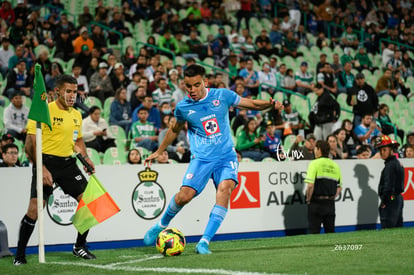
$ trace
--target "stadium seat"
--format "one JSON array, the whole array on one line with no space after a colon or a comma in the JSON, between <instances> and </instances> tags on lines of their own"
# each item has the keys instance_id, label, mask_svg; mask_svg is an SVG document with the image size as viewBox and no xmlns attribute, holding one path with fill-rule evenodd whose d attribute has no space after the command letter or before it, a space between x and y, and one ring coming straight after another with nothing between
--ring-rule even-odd
<instances>
[{"instance_id":1,"label":"stadium seat","mask_svg":"<svg viewBox=\"0 0 414 275\"><path fill-rule=\"evenodd\" d=\"M289 148L291 148L293 144L296 139L296 135L289 135L285 137L283 144L284 150L287 151L291 149Z\"/></svg>"},{"instance_id":2,"label":"stadium seat","mask_svg":"<svg viewBox=\"0 0 414 275\"><path fill-rule=\"evenodd\" d=\"M99 107L102 111L102 104L100 100L96 97L92 96L88 96L84 101L84 104L90 108L90 107L95 106Z\"/></svg>"},{"instance_id":3,"label":"stadium seat","mask_svg":"<svg viewBox=\"0 0 414 275\"><path fill-rule=\"evenodd\" d=\"M120 165L126 163L126 157L125 153L119 150L115 147L110 147L112 148L109 148L105 151L103 159L103 164L114 165Z\"/></svg>"},{"instance_id":4,"label":"stadium seat","mask_svg":"<svg viewBox=\"0 0 414 275\"><path fill-rule=\"evenodd\" d=\"M250 158L244 157L246 158L242 158L241 161L242 162L254 162L254 160Z\"/></svg>"},{"instance_id":5,"label":"stadium seat","mask_svg":"<svg viewBox=\"0 0 414 275\"><path fill-rule=\"evenodd\" d=\"M310 101L312 107L315 103L317 99L317 95L315 93L312 92L308 94L307 95L308 98Z\"/></svg>"},{"instance_id":6,"label":"stadium seat","mask_svg":"<svg viewBox=\"0 0 414 275\"><path fill-rule=\"evenodd\" d=\"M8 106L10 102L9 98L3 95L0 95L0 102L4 102L4 107L7 107Z\"/></svg>"},{"instance_id":7,"label":"stadium seat","mask_svg":"<svg viewBox=\"0 0 414 275\"><path fill-rule=\"evenodd\" d=\"M22 96L23 105L29 108L30 109L32 102L31 98L24 96Z\"/></svg>"},{"instance_id":8,"label":"stadium seat","mask_svg":"<svg viewBox=\"0 0 414 275\"><path fill-rule=\"evenodd\" d=\"M379 103L384 103L388 105L389 106L391 106L392 105L394 101L391 95L386 94L380 97L379 98Z\"/></svg>"},{"instance_id":9,"label":"stadium seat","mask_svg":"<svg viewBox=\"0 0 414 275\"><path fill-rule=\"evenodd\" d=\"M281 92L277 92L273 95L273 99L278 100L276 101L282 102L284 98L284 94Z\"/></svg>"},{"instance_id":10,"label":"stadium seat","mask_svg":"<svg viewBox=\"0 0 414 275\"><path fill-rule=\"evenodd\" d=\"M265 157L267 158L263 158L262 161L263 162L276 162L276 160L275 159L270 157Z\"/></svg>"},{"instance_id":11,"label":"stadium seat","mask_svg":"<svg viewBox=\"0 0 414 275\"><path fill-rule=\"evenodd\" d=\"M123 128L117 125L110 125L108 130L115 139L116 141L116 143L119 148L125 148L125 145L127 141L127 139L125 131Z\"/></svg>"},{"instance_id":12,"label":"stadium seat","mask_svg":"<svg viewBox=\"0 0 414 275\"><path fill-rule=\"evenodd\" d=\"M111 97L106 98L105 103L104 101L103 112L102 111L101 116L107 120L107 121L109 120L110 108L111 105L113 100L114 100L114 97L113 96Z\"/></svg>"},{"instance_id":13,"label":"stadium seat","mask_svg":"<svg viewBox=\"0 0 414 275\"><path fill-rule=\"evenodd\" d=\"M268 92L264 91L261 91L260 94L260 99L268 101L266 100L268 100L272 97L271 96Z\"/></svg>"},{"instance_id":14,"label":"stadium seat","mask_svg":"<svg viewBox=\"0 0 414 275\"><path fill-rule=\"evenodd\" d=\"M92 148L86 148L86 149L88 156L95 165L99 165L103 163L102 162L99 152L96 149Z\"/></svg>"}]
</instances>

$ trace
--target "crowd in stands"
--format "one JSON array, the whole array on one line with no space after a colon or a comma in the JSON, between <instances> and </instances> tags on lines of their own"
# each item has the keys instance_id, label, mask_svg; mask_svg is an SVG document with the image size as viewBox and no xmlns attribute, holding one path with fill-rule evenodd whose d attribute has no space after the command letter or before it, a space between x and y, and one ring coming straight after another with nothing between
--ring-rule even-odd
<instances>
[{"instance_id":1,"label":"crowd in stands","mask_svg":"<svg viewBox=\"0 0 414 275\"><path fill-rule=\"evenodd\" d=\"M394 102L400 102L409 114L408 103L413 102L414 68L414 3L410 1L341 1L335 0L317 1L299 0L185 1L173 0L169 1L127 0L116 6L105 6L102 0L97 1L94 11L85 5L75 25L61 0L49 0L46 7L35 0L18 0L13 2L3 1L0 10L0 75L2 96L0 100L1 123L4 141L17 140L24 143L28 109L33 93L34 64L40 63L48 92L49 100L53 100L55 80L64 73L72 74L78 80L78 97L75 107L81 111L84 118L83 128L86 145L103 155L112 148L117 148L123 157L122 163L141 163L145 155L155 150L174 119L173 112L177 103L186 98L183 75L186 66L199 62L208 69L208 88L229 88L243 97L274 98L283 101L284 109L280 112L274 110L259 112L231 109L229 114L236 147L242 159L255 161L272 160L312 159L315 140L327 140L331 147L331 157L337 159L378 157L373 144L376 138L384 134L391 135L401 143L399 157L412 157L414 149L414 128L408 120L401 126L390 113L402 112ZM189 162L191 153L184 129L158 162ZM144 36L147 43L118 46L128 38L138 41L138 36ZM142 29L136 29L137 25L149 25L150 35ZM122 142L113 129L116 124L116 130L125 133ZM8 147L2 150L3 162L8 151ZM313 103L310 109L305 102ZM301 151L300 156L291 153Z\"/></svg>"}]
</instances>

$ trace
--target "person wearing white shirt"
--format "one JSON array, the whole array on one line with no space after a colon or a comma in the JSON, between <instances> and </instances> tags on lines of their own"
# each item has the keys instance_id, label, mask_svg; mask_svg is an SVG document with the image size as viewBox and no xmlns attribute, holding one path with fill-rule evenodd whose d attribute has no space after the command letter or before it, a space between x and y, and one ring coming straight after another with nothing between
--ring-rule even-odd
<instances>
[{"instance_id":1,"label":"person wearing white shirt","mask_svg":"<svg viewBox=\"0 0 414 275\"><path fill-rule=\"evenodd\" d=\"M15 55L14 51L13 49L9 47L10 43L8 38L6 37L4 37L1 42L2 46L0 49L0 71L4 79L6 77L8 70L9 59L13 56Z\"/></svg>"},{"instance_id":2,"label":"person wearing white shirt","mask_svg":"<svg viewBox=\"0 0 414 275\"><path fill-rule=\"evenodd\" d=\"M101 112L100 108L96 106L92 106L89 110L89 116L84 119L82 124L82 128L83 138L85 142L86 147L95 149L99 152L104 153L108 148L112 147L116 147L114 139L111 135L110 131L108 131L109 126L105 119L101 118Z\"/></svg>"},{"instance_id":3,"label":"person wearing white shirt","mask_svg":"<svg viewBox=\"0 0 414 275\"><path fill-rule=\"evenodd\" d=\"M263 85L262 88L263 89L267 91L271 94L275 93L274 92L274 87L277 86L276 78L275 74L271 73L270 70L270 66L268 62L264 62L262 67L262 71L259 71L259 82L262 84L268 84L271 86ZM269 87L272 86L274 86L273 87Z\"/></svg>"},{"instance_id":4,"label":"person wearing white shirt","mask_svg":"<svg viewBox=\"0 0 414 275\"><path fill-rule=\"evenodd\" d=\"M3 118L4 125L6 133L10 134L14 137L24 142L26 137L26 126L28 119L29 108L23 105L22 97L21 92L17 91L12 94L11 103L5 108Z\"/></svg>"},{"instance_id":5,"label":"person wearing white shirt","mask_svg":"<svg viewBox=\"0 0 414 275\"><path fill-rule=\"evenodd\" d=\"M82 69L81 65L76 63L72 66L72 76L76 79L78 84L78 88L76 102L74 106L83 110L83 116L84 118L87 114L89 110L88 106L87 106L83 103L87 97L89 93L89 88L88 81L85 75L81 75Z\"/></svg>"}]
</instances>

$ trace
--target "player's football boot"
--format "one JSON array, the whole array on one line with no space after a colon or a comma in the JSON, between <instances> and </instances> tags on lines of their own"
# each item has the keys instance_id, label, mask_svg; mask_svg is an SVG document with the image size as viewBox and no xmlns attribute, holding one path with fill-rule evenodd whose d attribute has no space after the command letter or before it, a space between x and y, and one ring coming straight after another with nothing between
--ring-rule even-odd
<instances>
[{"instance_id":1,"label":"player's football boot","mask_svg":"<svg viewBox=\"0 0 414 275\"><path fill-rule=\"evenodd\" d=\"M212 253L209 249L209 245L208 243L204 241L200 241L196 246L195 250L197 254L212 254Z\"/></svg>"},{"instance_id":2,"label":"player's football boot","mask_svg":"<svg viewBox=\"0 0 414 275\"><path fill-rule=\"evenodd\" d=\"M86 247L76 247L74 246L73 250L73 254L75 257L79 257L84 259L87 260L91 260L96 259L96 256L89 251Z\"/></svg>"},{"instance_id":3,"label":"player's football boot","mask_svg":"<svg viewBox=\"0 0 414 275\"><path fill-rule=\"evenodd\" d=\"M26 257L15 257L13 261L13 265L22 265L27 264L27 262L25 258Z\"/></svg>"},{"instance_id":4,"label":"player's football boot","mask_svg":"<svg viewBox=\"0 0 414 275\"><path fill-rule=\"evenodd\" d=\"M165 228L160 226L159 223L157 223L149 229L146 233L144 237L144 244L147 245L154 245L158 236L161 231L165 229Z\"/></svg>"}]
</instances>

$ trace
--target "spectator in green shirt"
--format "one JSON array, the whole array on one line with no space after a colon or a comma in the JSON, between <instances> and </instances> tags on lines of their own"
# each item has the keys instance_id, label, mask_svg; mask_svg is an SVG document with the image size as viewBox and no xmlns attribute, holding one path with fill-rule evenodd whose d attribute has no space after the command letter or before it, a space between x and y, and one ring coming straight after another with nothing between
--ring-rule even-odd
<instances>
[{"instance_id":1,"label":"spectator in green shirt","mask_svg":"<svg viewBox=\"0 0 414 275\"><path fill-rule=\"evenodd\" d=\"M265 135L259 135L256 131L257 127L257 123L255 118L249 118L243 129L237 136L236 149L240 151L243 158L249 158L255 161L261 161L263 158L270 157L269 153L264 151L264 145Z\"/></svg>"},{"instance_id":2,"label":"spectator in green shirt","mask_svg":"<svg viewBox=\"0 0 414 275\"><path fill-rule=\"evenodd\" d=\"M356 62L356 70L357 68L360 72L361 71L365 69L369 70L372 72L376 69L372 67L372 62L369 57L364 47L360 47L362 48L359 48L358 52L355 56L354 58ZM359 62L359 66L357 66L358 64Z\"/></svg>"},{"instance_id":3,"label":"spectator in green shirt","mask_svg":"<svg viewBox=\"0 0 414 275\"><path fill-rule=\"evenodd\" d=\"M156 135L155 126L151 123L147 121L149 114L149 110L143 106L138 112L138 116L139 120L133 124L131 128L133 141L137 147L142 147L152 152L156 150L158 146L158 136Z\"/></svg>"}]
</instances>

